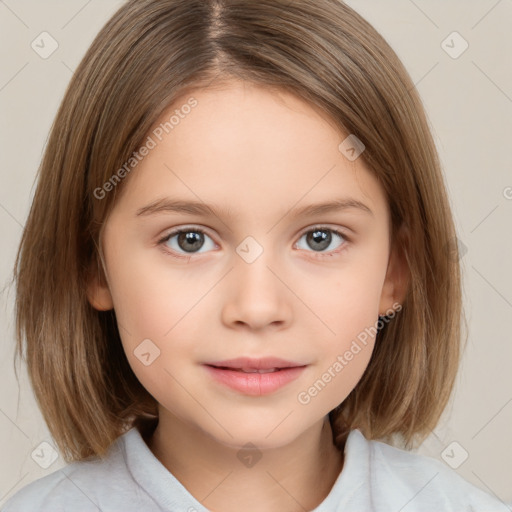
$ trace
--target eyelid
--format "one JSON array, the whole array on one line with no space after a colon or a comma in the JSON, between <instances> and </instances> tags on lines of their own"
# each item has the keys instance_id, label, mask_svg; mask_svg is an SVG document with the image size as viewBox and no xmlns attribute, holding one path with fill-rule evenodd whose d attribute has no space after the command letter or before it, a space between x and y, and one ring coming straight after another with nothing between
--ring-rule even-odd
<instances>
[{"instance_id":1,"label":"eyelid","mask_svg":"<svg viewBox=\"0 0 512 512\"><path fill-rule=\"evenodd\" d=\"M207 228L191 225L186 225L171 229L171 230L157 239L156 245L166 256L170 256L177 259L190 261L192 257L202 253L189 253L189 254L177 252L169 248L165 248L165 244L173 237L183 232L198 232L207 235L217 247L218 245L209 233Z\"/></svg>"},{"instance_id":2,"label":"eyelid","mask_svg":"<svg viewBox=\"0 0 512 512\"><path fill-rule=\"evenodd\" d=\"M208 236L213 240L216 245L219 245L215 241L213 237L208 228L198 226L194 225L185 225L180 227L174 228L158 238L157 243L159 245L173 237L183 232L198 232L204 234Z\"/></svg>"},{"instance_id":3,"label":"eyelid","mask_svg":"<svg viewBox=\"0 0 512 512\"><path fill-rule=\"evenodd\" d=\"M308 258L318 260L325 260L331 257L337 256L346 250L352 243L352 236L346 235L346 229L336 226L337 227L332 227L326 224L316 224L306 228L299 234L297 242L295 242L294 247L298 244L300 240L305 234L319 230L329 231L342 238L343 242L338 248L327 251L315 252L317 251L305 251Z\"/></svg>"},{"instance_id":4,"label":"eyelid","mask_svg":"<svg viewBox=\"0 0 512 512\"><path fill-rule=\"evenodd\" d=\"M331 231L338 234L348 241L351 237L351 235L347 234L348 228L344 228L337 226L333 227L327 224L317 223L319 224L314 224L306 228L299 233L299 238L305 234L312 231L319 230L326 230Z\"/></svg>"}]
</instances>

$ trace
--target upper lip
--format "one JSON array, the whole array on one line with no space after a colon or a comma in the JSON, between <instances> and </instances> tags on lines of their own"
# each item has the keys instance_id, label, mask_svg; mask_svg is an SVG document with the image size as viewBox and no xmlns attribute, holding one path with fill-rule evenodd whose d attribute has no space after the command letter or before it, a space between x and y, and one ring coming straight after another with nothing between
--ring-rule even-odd
<instances>
[{"instance_id":1,"label":"upper lip","mask_svg":"<svg viewBox=\"0 0 512 512\"><path fill-rule=\"evenodd\" d=\"M304 364L298 363L275 357L256 358L244 357L240 357L238 358L221 361L203 363L210 366L240 369L253 369L262 370L276 368L285 368L307 366Z\"/></svg>"}]
</instances>

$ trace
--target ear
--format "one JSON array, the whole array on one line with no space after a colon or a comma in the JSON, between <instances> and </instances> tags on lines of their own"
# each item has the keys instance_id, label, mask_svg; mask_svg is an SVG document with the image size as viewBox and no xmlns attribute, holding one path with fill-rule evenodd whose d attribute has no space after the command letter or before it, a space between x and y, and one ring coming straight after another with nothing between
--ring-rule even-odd
<instances>
[{"instance_id":1,"label":"ear","mask_svg":"<svg viewBox=\"0 0 512 512\"><path fill-rule=\"evenodd\" d=\"M404 251L408 238L408 230L403 223L397 232L390 254L386 276L381 295L381 299L379 305L379 315L386 315L386 310L395 309L392 304L398 303L402 304L406 296L408 290L410 279L410 272Z\"/></svg>"},{"instance_id":2,"label":"ear","mask_svg":"<svg viewBox=\"0 0 512 512\"><path fill-rule=\"evenodd\" d=\"M99 276L100 269L89 271L89 278L88 278L86 295L89 302L94 309L101 311L105 311L113 309L113 300L107 283L102 272Z\"/></svg>"}]
</instances>

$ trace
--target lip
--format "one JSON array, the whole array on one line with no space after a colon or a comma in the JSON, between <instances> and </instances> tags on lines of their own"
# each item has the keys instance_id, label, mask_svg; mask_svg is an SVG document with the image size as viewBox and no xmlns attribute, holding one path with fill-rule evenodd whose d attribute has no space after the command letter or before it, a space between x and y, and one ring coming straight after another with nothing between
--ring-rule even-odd
<instances>
[{"instance_id":1,"label":"lip","mask_svg":"<svg viewBox=\"0 0 512 512\"><path fill-rule=\"evenodd\" d=\"M303 363L294 362L275 357L254 358L248 357L240 357L228 360L203 363L210 366L240 369L244 368L247 369L262 369L262 370L274 368L288 368L304 366L306 365Z\"/></svg>"},{"instance_id":2,"label":"lip","mask_svg":"<svg viewBox=\"0 0 512 512\"><path fill-rule=\"evenodd\" d=\"M203 365L209 373L217 382L225 385L234 390L246 395L258 396L271 394L299 377L307 366L285 368L275 372L269 373L246 373L232 369L221 369L213 366Z\"/></svg>"}]
</instances>

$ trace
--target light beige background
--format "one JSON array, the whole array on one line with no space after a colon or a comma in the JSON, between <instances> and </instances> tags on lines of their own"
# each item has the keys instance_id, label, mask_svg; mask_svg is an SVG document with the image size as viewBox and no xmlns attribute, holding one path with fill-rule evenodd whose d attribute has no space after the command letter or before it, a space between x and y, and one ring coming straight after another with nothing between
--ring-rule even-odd
<instances>
[{"instance_id":1,"label":"light beige background","mask_svg":"<svg viewBox=\"0 0 512 512\"><path fill-rule=\"evenodd\" d=\"M512 336L509 322L512 315L512 152L512 65L512 0L351 0L347 2L378 29L403 60L424 101L443 163L463 254L464 289L470 336L452 402L439 426L418 452L461 466L454 470L473 483L512 504ZM35 462L42 442L54 444L34 400L23 366L19 385L13 370L14 335L13 308L14 289L4 288L10 278L15 254L34 191L34 179L52 121L71 75L97 32L122 2L118 0L0 0L0 106L1 110L0 227L1 232L0 275L1 296L0 327L3 334L0 341L0 504L26 484L64 466L60 456L45 470ZM44 30L50 33L60 46L51 56L43 60L30 45ZM443 40L457 52L462 41L449 35L456 30L470 46L456 59L443 50Z\"/></svg>"}]
</instances>

